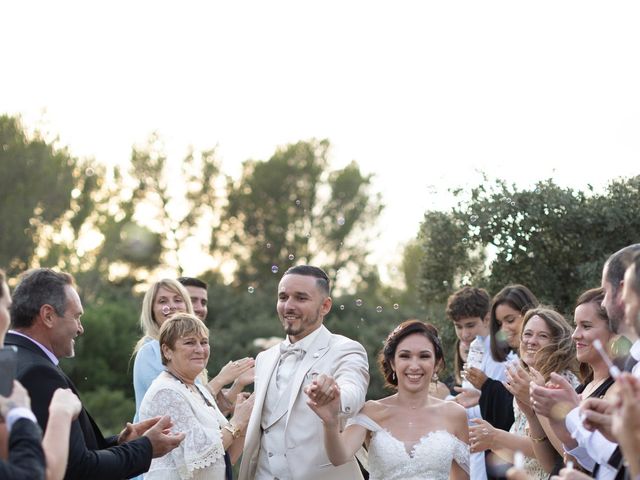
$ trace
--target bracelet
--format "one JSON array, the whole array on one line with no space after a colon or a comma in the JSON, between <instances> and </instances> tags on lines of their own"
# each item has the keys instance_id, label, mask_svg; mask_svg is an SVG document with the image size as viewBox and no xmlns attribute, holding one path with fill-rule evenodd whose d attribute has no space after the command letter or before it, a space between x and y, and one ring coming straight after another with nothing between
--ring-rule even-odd
<instances>
[{"instance_id":1,"label":"bracelet","mask_svg":"<svg viewBox=\"0 0 640 480\"><path fill-rule=\"evenodd\" d=\"M548 439L548 438L546 434L543 434L541 437L537 438L534 437L529 434L529 438L535 443L540 443Z\"/></svg>"},{"instance_id":2,"label":"bracelet","mask_svg":"<svg viewBox=\"0 0 640 480\"><path fill-rule=\"evenodd\" d=\"M242 432L241 431L238 427L230 423L227 424L223 426L223 428L231 433L232 437L234 440L240 437Z\"/></svg>"}]
</instances>

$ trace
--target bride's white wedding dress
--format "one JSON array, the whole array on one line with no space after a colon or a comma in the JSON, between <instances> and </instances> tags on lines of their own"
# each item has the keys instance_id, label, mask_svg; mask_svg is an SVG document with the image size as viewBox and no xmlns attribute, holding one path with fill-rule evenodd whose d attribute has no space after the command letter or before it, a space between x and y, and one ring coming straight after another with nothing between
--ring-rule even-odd
<instances>
[{"instance_id":1,"label":"bride's white wedding dress","mask_svg":"<svg viewBox=\"0 0 640 480\"><path fill-rule=\"evenodd\" d=\"M369 466L370 480L426 480L448 480L453 460L465 471L469 473L469 446L460 440L454 435L444 430L438 430L427 433L415 444L411 445L397 439L366 415L359 413L349 421L349 424L355 423L361 425L371 432L371 437L369 445Z\"/></svg>"}]
</instances>

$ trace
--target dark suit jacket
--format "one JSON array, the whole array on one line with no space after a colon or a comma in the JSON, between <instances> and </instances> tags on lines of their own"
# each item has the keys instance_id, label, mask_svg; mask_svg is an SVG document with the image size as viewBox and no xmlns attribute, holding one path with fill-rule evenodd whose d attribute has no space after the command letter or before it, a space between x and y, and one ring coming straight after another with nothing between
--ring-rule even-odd
<instances>
[{"instance_id":1,"label":"dark suit jacket","mask_svg":"<svg viewBox=\"0 0 640 480\"><path fill-rule=\"evenodd\" d=\"M116 444L117 437L105 439L89 413L83 407L77 420L72 422L70 436L69 459L65 476L65 480L114 480L132 477L148 471L152 457L152 447L150 441L144 437L120 445ZM74 385L58 366L54 365L41 348L25 337L8 333L5 340L5 345L14 345L18 348L17 378L27 390L31 398L31 407L43 430L48 420L48 407L54 392L58 388L70 388L75 394L79 395Z\"/></svg>"},{"instance_id":2,"label":"dark suit jacket","mask_svg":"<svg viewBox=\"0 0 640 480\"><path fill-rule=\"evenodd\" d=\"M41 444L41 431L38 425L28 419L23 418L16 421L13 425L9 439L9 457L8 462L0 460L0 479L7 480L43 480L45 477L45 459Z\"/></svg>"}]
</instances>

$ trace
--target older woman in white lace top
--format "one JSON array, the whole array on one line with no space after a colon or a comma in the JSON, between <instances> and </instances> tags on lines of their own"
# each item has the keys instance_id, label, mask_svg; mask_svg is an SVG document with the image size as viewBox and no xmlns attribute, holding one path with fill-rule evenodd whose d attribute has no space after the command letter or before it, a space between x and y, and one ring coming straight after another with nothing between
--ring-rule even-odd
<instances>
[{"instance_id":1,"label":"older woman in white lace top","mask_svg":"<svg viewBox=\"0 0 640 480\"><path fill-rule=\"evenodd\" d=\"M146 393L140 407L140 420L170 413L173 423L173 431L186 433L185 439L180 446L165 456L153 460L149 472L144 475L144 479L200 479L225 480L225 451L229 452L232 462L238 459L242 450L245 431L253 404L253 398L246 399L239 394L233 417L229 421L222 415L209 391L196 381L206 366L210 355L209 332L204 323L192 314L180 313L165 321L160 330L159 339L162 363L167 368L153 382Z\"/></svg>"},{"instance_id":2,"label":"older woman in white lace top","mask_svg":"<svg viewBox=\"0 0 640 480\"><path fill-rule=\"evenodd\" d=\"M377 401L368 401L360 412L349 423L344 432L340 433L339 416L340 392L335 388L333 399L327 403L318 402L314 394L313 383L306 388L310 407L324 421L325 447L329 458L334 465L340 465L352 457L364 442L369 449L369 466L370 480L383 479L387 480L400 479L469 480L469 454L467 416L464 408L454 402L443 401L430 395L429 386L438 370L444 363L442 348L435 327L417 320L409 320L398 326L389 336L379 357L379 364L388 386L396 390L395 394Z\"/></svg>"}]
</instances>

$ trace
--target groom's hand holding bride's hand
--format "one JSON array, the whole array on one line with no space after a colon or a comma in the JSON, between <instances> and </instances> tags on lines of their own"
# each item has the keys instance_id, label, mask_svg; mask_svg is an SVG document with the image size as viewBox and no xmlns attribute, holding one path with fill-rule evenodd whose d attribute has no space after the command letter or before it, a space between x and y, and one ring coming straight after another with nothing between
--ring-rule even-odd
<instances>
[{"instance_id":1,"label":"groom's hand holding bride's hand","mask_svg":"<svg viewBox=\"0 0 640 480\"><path fill-rule=\"evenodd\" d=\"M325 424L329 425L338 423L340 410L340 390L338 385L333 378L322 374L303 389L309 399L307 403L312 410L316 413Z\"/></svg>"}]
</instances>

